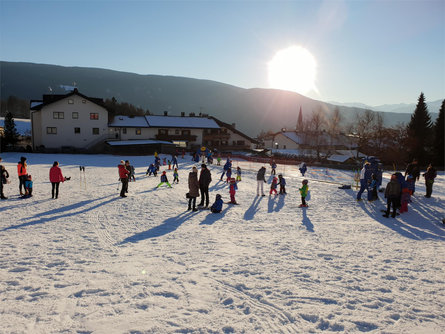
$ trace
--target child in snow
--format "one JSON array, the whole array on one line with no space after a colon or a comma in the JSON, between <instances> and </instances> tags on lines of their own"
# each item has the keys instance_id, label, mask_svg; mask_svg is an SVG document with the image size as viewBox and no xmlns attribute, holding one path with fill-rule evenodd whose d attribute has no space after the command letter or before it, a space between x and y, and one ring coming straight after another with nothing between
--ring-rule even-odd
<instances>
[{"instance_id":1,"label":"child in snow","mask_svg":"<svg viewBox=\"0 0 445 334\"><path fill-rule=\"evenodd\" d=\"M306 203L305 199L308 193L308 179L307 181L306 179L302 181L302 187L300 188L299 189L301 196L302 204L298 207L307 207L308 205Z\"/></svg>"},{"instance_id":2,"label":"child in snow","mask_svg":"<svg viewBox=\"0 0 445 334\"><path fill-rule=\"evenodd\" d=\"M232 164L232 163L228 157L227 160L224 166L223 167L223 173L221 175L220 180L223 180L223 178L226 173L230 168L231 170Z\"/></svg>"},{"instance_id":3,"label":"child in snow","mask_svg":"<svg viewBox=\"0 0 445 334\"><path fill-rule=\"evenodd\" d=\"M413 194L415 190L415 180L413 176L412 175L408 175L406 181L406 187L409 189L410 195L414 195Z\"/></svg>"},{"instance_id":4,"label":"child in snow","mask_svg":"<svg viewBox=\"0 0 445 334\"><path fill-rule=\"evenodd\" d=\"M231 179L232 172L231 168L229 168L226 173L226 178L227 176L226 183L229 183Z\"/></svg>"},{"instance_id":5,"label":"child in snow","mask_svg":"<svg viewBox=\"0 0 445 334\"><path fill-rule=\"evenodd\" d=\"M369 187L371 194L370 201L374 201L378 199L377 189L377 185L378 183L377 178L375 174L372 174L370 182L370 186Z\"/></svg>"},{"instance_id":6,"label":"child in snow","mask_svg":"<svg viewBox=\"0 0 445 334\"><path fill-rule=\"evenodd\" d=\"M237 186L236 182L234 178L230 178L230 182L229 189L230 197L231 201L229 203L233 204L237 204L236 199L235 201L235 196L237 188Z\"/></svg>"},{"instance_id":7,"label":"child in snow","mask_svg":"<svg viewBox=\"0 0 445 334\"><path fill-rule=\"evenodd\" d=\"M272 195L273 191L274 192L276 196L277 194L277 187L278 181L277 177L274 177L272 181L270 189L270 194L268 195Z\"/></svg>"},{"instance_id":8,"label":"child in snow","mask_svg":"<svg viewBox=\"0 0 445 334\"><path fill-rule=\"evenodd\" d=\"M167 178L166 171L163 171L161 176L160 178L161 182L158 184L156 188L158 188L163 184L165 183L169 188L172 188L171 184L169 183Z\"/></svg>"},{"instance_id":9,"label":"child in snow","mask_svg":"<svg viewBox=\"0 0 445 334\"><path fill-rule=\"evenodd\" d=\"M210 209L212 213L220 213L222 210L223 203L222 196L219 194L217 194L215 200L215 201L212 205Z\"/></svg>"},{"instance_id":10,"label":"child in snow","mask_svg":"<svg viewBox=\"0 0 445 334\"><path fill-rule=\"evenodd\" d=\"M25 193L24 197L29 198L27 197L32 197L33 185L32 177L31 175L27 175L27 180L25 182Z\"/></svg>"},{"instance_id":11,"label":"child in snow","mask_svg":"<svg viewBox=\"0 0 445 334\"><path fill-rule=\"evenodd\" d=\"M299 169L303 177L304 177L304 175L307 169L307 167L305 163L306 162L302 162Z\"/></svg>"},{"instance_id":12,"label":"child in snow","mask_svg":"<svg viewBox=\"0 0 445 334\"><path fill-rule=\"evenodd\" d=\"M239 182L241 181L241 169L238 165L236 172L236 181Z\"/></svg>"},{"instance_id":13,"label":"child in snow","mask_svg":"<svg viewBox=\"0 0 445 334\"><path fill-rule=\"evenodd\" d=\"M275 161L273 159L271 165L272 170L271 171L271 175L276 175L276 171L277 165Z\"/></svg>"},{"instance_id":14,"label":"child in snow","mask_svg":"<svg viewBox=\"0 0 445 334\"><path fill-rule=\"evenodd\" d=\"M168 170L171 170L171 162L172 161L168 160Z\"/></svg>"},{"instance_id":15,"label":"child in snow","mask_svg":"<svg viewBox=\"0 0 445 334\"><path fill-rule=\"evenodd\" d=\"M411 196L410 191L408 188L403 188L402 191L401 200L401 204L400 213L408 212L408 204L412 201L410 200Z\"/></svg>"},{"instance_id":16,"label":"child in snow","mask_svg":"<svg viewBox=\"0 0 445 334\"><path fill-rule=\"evenodd\" d=\"M156 178L157 174L157 170L154 164L153 163L151 164L150 165L147 170L146 175L148 174L148 176L149 176L153 174Z\"/></svg>"},{"instance_id":17,"label":"child in snow","mask_svg":"<svg viewBox=\"0 0 445 334\"><path fill-rule=\"evenodd\" d=\"M286 182L283 176L281 175L283 174L279 174L278 176L279 180L280 189L279 193L282 194L286 194L285 188L286 184Z\"/></svg>"},{"instance_id":18,"label":"child in snow","mask_svg":"<svg viewBox=\"0 0 445 334\"><path fill-rule=\"evenodd\" d=\"M221 164L221 157L218 153L217 160L217 165L220 166Z\"/></svg>"},{"instance_id":19,"label":"child in snow","mask_svg":"<svg viewBox=\"0 0 445 334\"><path fill-rule=\"evenodd\" d=\"M161 160L160 162L160 157L156 155L158 154L156 152L155 156L155 160L154 164L156 168L156 171L159 171Z\"/></svg>"},{"instance_id":20,"label":"child in snow","mask_svg":"<svg viewBox=\"0 0 445 334\"><path fill-rule=\"evenodd\" d=\"M176 168L175 168L173 174L174 177L173 184L176 180L176 183L179 183L178 173L178 169Z\"/></svg>"},{"instance_id":21,"label":"child in snow","mask_svg":"<svg viewBox=\"0 0 445 334\"><path fill-rule=\"evenodd\" d=\"M130 164L129 160L126 160L125 163L125 167L129 172L128 176L128 180L129 182L133 181L137 181L135 179L135 169L133 165L130 165Z\"/></svg>"},{"instance_id":22,"label":"child in snow","mask_svg":"<svg viewBox=\"0 0 445 334\"><path fill-rule=\"evenodd\" d=\"M4 185L8 183L9 182L8 177L9 179L9 174L5 167L6 166L0 165L1 172L0 185L0 189L1 197L0 195L1 200L4 200L8 198L4 195ZM0 161L1 163L1 159L0 157Z\"/></svg>"},{"instance_id":23,"label":"child in snow","mask_svg":"<svg viewBox=\"0 0 445 334\"><path fill-rule=\"evenodd\" d=\"M167 164L165 156L163 159L163 166L166 166Z\"/></svg>"}]
</instances>

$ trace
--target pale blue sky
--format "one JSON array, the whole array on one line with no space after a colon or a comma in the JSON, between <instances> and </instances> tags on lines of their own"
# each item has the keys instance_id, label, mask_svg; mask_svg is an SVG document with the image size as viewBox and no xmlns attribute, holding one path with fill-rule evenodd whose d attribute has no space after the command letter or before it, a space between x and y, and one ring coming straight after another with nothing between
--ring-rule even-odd
<instances>
[{"instance_id":1,"label":"pale blue sky","mask_svg":"<svg viewBox=\"0 0 445 334\"><path fill-rule=\"evenodd\" d=\"M316 85L320 93L311 92L308 96L322 101L358 102L374 105L400 103L415 103L422 90L429 101L445 98L445 0L399 1L161 1L0 1L0 60L21 61L69 66L97 67L143 74L171 75L213 80L245 88L269 88L267 64L278 50L294 45L300 45L308 49L316 59L318 66Z\"/></svg>"}]
</instances>

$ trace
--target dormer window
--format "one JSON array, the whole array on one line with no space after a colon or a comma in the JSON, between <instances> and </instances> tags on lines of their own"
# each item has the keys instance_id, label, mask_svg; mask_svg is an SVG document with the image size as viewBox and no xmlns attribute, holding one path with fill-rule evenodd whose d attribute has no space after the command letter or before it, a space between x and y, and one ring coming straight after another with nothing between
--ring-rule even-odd
<instances>
[{"instance_id":1,"label":"dormer window","mask_svg":"<svg viewBox=\"0 0 445 334\"><path fill-rule=\"evenodd\" d=\"M74 100L72 99L68 99L68 104L74 104Z\"/></svg>"}]
</instances>

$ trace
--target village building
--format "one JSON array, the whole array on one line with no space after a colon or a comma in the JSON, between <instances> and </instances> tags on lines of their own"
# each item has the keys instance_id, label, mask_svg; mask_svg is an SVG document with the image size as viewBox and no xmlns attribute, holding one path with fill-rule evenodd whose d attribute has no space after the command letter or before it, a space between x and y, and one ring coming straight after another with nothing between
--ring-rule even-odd
<instances>
[{"instance_id":1,"label":"village building","mask_svg":"<svg viewBox=\"0 0 445 334\"><path fill-rule=\"evenodd\" d=\"M96 151L116 153L123 150L144 154L159 151L171 153L177 148L192 150L198 149L203 146L221 151L234 150L248 150L254 148L257 142L234 127L215 118L204 115L195 116L194 112L186 116L184 112L179 116L171 116L166 112L162 115L129 116L119 115L112 116L106 108L102 99L86 97L75 89L66 95L44 95L42 101L31 101L31 116L33 149L39 151L65 150Z\"/></svg>"}]
</instances>

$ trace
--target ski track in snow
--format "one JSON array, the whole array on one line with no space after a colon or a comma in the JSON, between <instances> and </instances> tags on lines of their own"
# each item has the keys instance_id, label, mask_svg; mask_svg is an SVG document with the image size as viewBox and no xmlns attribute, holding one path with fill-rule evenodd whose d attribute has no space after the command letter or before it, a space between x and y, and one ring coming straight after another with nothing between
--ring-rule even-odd
<instances>
[{"instance_id":1,"label":"ski track in snow","mask_svg":"<svg viewBox=\"0 0 445 334\"><path fill-rule=\"evenodd\" d=\"M309 167L307 174L311 196L308 209L298 208L300 197L298 193L302 178L296 166L278 166L278 173L283 173L287 181L287 196L256 197L256 172L261 165L244 161L235 161L244 170L236 197L239 206L224 205L222 214L211 214L208 210L186 211L187 177L192 165L189 157L180 160L180 183L170 188L155 189L160 177L145 177L145 170L154 157L120 157L101 155L56 155L28 154L29 170L34 180L34 196L29 199L18 199L18 182L15 169L21 154L2 154L4 164L10 173L12 182L4 188L10 200L0 202L0 293L1 333L241 333L372 332L399 333L412 332L439 333L445 331L445 290L444 255L445 229L439 221L445 216L445 174L441 173L434 185L433 199L424 199L425 184L419 182L408 212L393 219L383 218L380 210L386 206L381 194L376 202L355 202L356 190L340 190L334 182L351 184L352 172ZM119 198L117 165L120 159L129 159L136 168L136 182L130 182L128 198ZM53 159L59 160L64 175L73 178L60 186L59 200L51 200L48 175ZM213 181L210 187L210 203L219 192L228 201L228 185L219 180L222 166L210 166ZM86 165L87 187L80 182L79 165ZM173 180L172 171L168 171L169 181ZM263 188L268 195L269 183ZM385 186L390 174L385 173Z\"/></svg>"}]
</instances>

